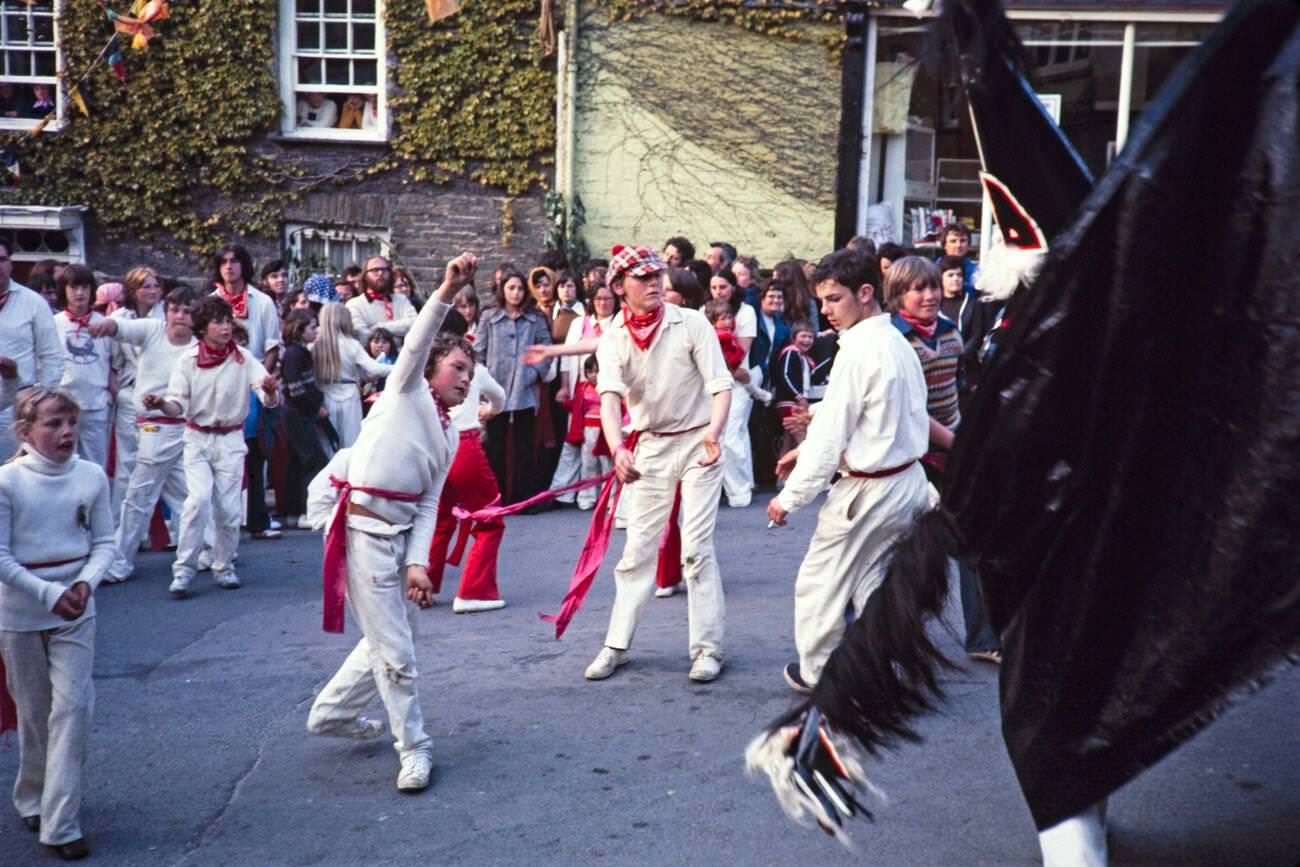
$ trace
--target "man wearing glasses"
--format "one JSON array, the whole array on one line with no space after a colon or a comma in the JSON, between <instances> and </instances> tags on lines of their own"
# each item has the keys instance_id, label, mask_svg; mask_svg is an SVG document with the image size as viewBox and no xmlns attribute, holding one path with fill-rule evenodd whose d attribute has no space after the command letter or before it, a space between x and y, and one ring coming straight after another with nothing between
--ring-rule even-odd
<instances>
[{"instance_id":1,"label":"man wearing glasses","mask_svg":"<svg viewBox=\"0 0 1300 867\"><path fill-rule=\"evenodd\" d=\"M35 384L51 388L57 387L63 377L64 353L58 338L51 310L41 295L11 280L12 266L9 242L0 238L0 372L8 381L15 378L12 374L16 369L16 382L8 382L10 392L15 394L18 389ZM18 447L13 427L12 406L0 409L0 463L11 457Z\"/></svg>"},{"instance_id":2,"label":"man wearing glasses","mask_svg":"<svg viewBox=\"0 0 1300 867\"><path fill-rule=\"evenodd\" d=\"M417 313L408 296L393 293L393 272L390 262L382 256L373 256L366 261L362 278L362 294L347 301L347 307L351 315L355 337L365 346L371 328L382 327L399 338L404 337L415 321Z\"/></svg>"}]
</instances>

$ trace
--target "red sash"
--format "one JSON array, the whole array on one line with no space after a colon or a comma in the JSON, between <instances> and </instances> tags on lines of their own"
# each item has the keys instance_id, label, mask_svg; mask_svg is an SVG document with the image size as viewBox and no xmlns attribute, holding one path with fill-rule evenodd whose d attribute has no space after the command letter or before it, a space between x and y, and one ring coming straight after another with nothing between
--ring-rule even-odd
<instances>
[{"instance_id":1,"label":"red sash","mask_svg":"<svg viewBox=\"0 0 1300 867\"><path fill-rule=\"evenodd\" d=\"M334 488L340 491L334 514L326 535L323 565L323 629L327 632L340 633L344 632L344 613L347 578L346 524L350 495L355 491L382 498L403 502L417 502L421 494L395 491L363 486L354 486L345 481L331 475L330 480Z\"/></svg>"}]
</instances>

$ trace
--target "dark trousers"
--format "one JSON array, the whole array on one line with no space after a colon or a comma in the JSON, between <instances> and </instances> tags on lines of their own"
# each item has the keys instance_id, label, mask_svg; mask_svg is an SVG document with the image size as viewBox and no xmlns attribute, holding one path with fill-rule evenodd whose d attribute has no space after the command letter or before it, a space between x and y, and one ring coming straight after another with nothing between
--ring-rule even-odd
<instances>
[{"instance_id":1,"label":"dark trousers","mask_svg":"<svg viewBox=\"0 0 1300 867\"><path fill-rule=\"evenodd\" d=\"M535 441L536 413L531 409L502 412L487 422L487 451L488 459L502 494L502 504L511 504L525 499L540 491L538 464L538 447Z\"/></svg>"},{"instance_id":2,"label":"dark trousers","mask_svg":"<svg viewBox=\"0 0 1300 867\"><path fill-rule=\"evenodd\" d=\"M247 451L245 459L245 473L247 481L247 515L246 528L252 533L259 533L269 529L269 515L265 502L265 486L264 475L266 456L262 449L260 437L246 439Z\"/></svg>"},{"instance_id":3,"label":"dark trousers","mask_svg":"<svg viewBox=\"0 0 1300 867\"><path fill-rule=\"evenodd\" d=\"M775 464L780 455L780 445L783 433L776 410L755 402L749 420L749 431L751 442L754 480L756 488L774 489L776 481Z\"/></svg>"},{"instance_id":4,"label":"dark trousers","mask_svg":"<svg viewBox=\"0 0 1300 867\"><path fill-rule=\"evenodd\" d=\"M284 412L287 438L287 458L285 490L285 501L282 510L285 515L302 515L306 514L307 486L311 481L327 464L328 460L315 419L306 419L290 407Z\"/></svg>"}]
</instances>

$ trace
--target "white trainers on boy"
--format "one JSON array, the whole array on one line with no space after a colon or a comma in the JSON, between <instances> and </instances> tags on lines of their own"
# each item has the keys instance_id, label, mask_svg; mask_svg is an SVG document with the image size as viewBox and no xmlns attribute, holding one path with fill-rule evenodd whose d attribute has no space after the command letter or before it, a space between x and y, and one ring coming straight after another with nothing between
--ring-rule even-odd
<instances>
[{"instance_id":1,"label":"white trainers on boy","mask_svg":"<svg viewBox=\"0 0 1300 867\"><path fill-rule=\"evenodd\" d=\"M721 660L709 653L701 653L694 661L690 669L688 676L691 681L702 683L711 682L719 676L722 668Z\"/></svg>"},{"instance_id":2,"label":"white trainers on boy","mask_svg":"<svg viewBox=\"0 0 1300 867\"><path fill-rule=\"evenodd\" d=\"M400 792L411 793L422 791L429 786L432 769L432 757L426 753L414 753L402 759L400 772L397 779L397 787Z\"/></svg>"},{"instance_id":3,"label":"white trainers on boy","mask_svg":"<svg viewBox=\"0 0 1300 867\"><path fill-rule=\"evenodd\" d=\"M361 717L355 719L339 721L323 727L312 729L312 733L323 736L346 738L364 741L381 737L385 733L386 725L382 720Z\"/></svg>"},{"instance_id":4,"label":"white trainers on boy","mask_svg":"<svg viewBox=\"0 0 1300 867\"><path fill-rule=\"evenodd\" d=\"M610 677L616 669L626 663L626 651L608 647L604 647L585 671L585 678L589 680L601 680Z\"/></svg>"}]
</instances>

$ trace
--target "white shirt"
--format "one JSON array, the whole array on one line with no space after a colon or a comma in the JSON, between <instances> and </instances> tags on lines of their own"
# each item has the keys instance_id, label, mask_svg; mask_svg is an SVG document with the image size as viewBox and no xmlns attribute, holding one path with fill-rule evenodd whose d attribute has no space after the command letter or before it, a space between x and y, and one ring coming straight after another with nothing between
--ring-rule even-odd
<instances>
[{"instance_id":1,"label":"white shirt","mask_svg":"<svg viewBox=\"0 0 1300 867\"><path fill-rule=\"evenodd\" d=\"M244 347L236 347L244 362L238 363L232 355L220 365L204 369L197 365L199 348L197 342L182 352L171 373L165 399L180 404L182 417L193 424L205 427L217 427L242 426L249 412L250 390L260 390L268 374L262 364ZM265 406L278 406L278 400L271 404L263 400Z\"/></svg>"},{"instance_id":2,"label":"white shirt","mask_svg":"<svg viewBox=\"0 0 1300 867\"><path fill-rule=\"evenodd\" d=\"M109 382L113 349L112 339L108 337L93 337L88 328L81 328L71 321L66 310L53 316L59 343L64 347L65 363L60 386L73 395L83 411L96 411L106 409L110 402ZM105 317L92 312L90 322L102 322Z\"/></svg>"},{"instance_id":3,"label":"white shirt","mask_svg":"<svg viewBox=\"0 0 1300 867\"><path fill-rule=\"evenodd\" d=\"M64 348L55 327L52 313L46 300L39 294L11 280L9 284L8 297L0 311L0 355L12 358L17 362L19 388L37 384L47 387L56 387L62 379L64 364Z\"/></svg>"},{"instance_id":4,"label":"white shirt","mask_svg":"<svg viewBox=\"0 0 1300 867\"><path fill-rule=\"evenodd\" d=\"M340 336L338 342L340 361L340 374L337 382L354 384L366 379L385 378L392 370L392 366L372 358L355 338ZM318 381L318 385L327 385L332 383Z\"/></svg>"},{"instance_id":5,"label":"white shirt","mask_svg":"<svg viewBox=\"0 0 1300 867\"><path fill-rule=\"evenodd\" d=\"M451 412L452 423L456 430L462 432L480 429L479 414L481 400L486 399L494 415L504 410L506 397L504 389L496 381L484 365L476 364L475 371L464 401Z\"/></svg>"},{"instance_id":6,"label":"white shirt","mask_svg":"<svg viewBox=\"0 0 1300 867\"><path fill-rule=\"evenodd\" d=\"M398 293L392 293L390 300L392 311L391 319L387 314L384 302L379 300L370 301L363 293L349 300L346 305L352 317L354 335L364 346L372 328L383 327L395 336L400 337L406 334L414 324L417 314L415 309L408 296Z\"/></svg>"},{"instance_id":7,"label":"white shirt","mask_svg":"<svg viewBox=\"0 0 1300 867\"><path fill-rule=\"evenodd\" d=\"M459 432L451 425L444 429L433 397L424 375L424 368L441 325L451 306L430 300L412 326L378 400L374 404L352 448L347 474L350 484L419 495L417 502L405 502L358 492L352 494L352 501L383 517L387 524L355 515L349 516L349 525L368 532L410 532L405 551L405 565L426 566L437 514L437 504L459 441Z\"/></svg>"},{"instance_id":8,"label":"white shirt","mask_svg":"<svg viewBox=\"0 0 1300 867\"><path fill-rule=\"evenodd\" d=\"M248 296L247 307L247 319L235 318L248 331L248 348L259 362L263 360L266 354L281 344L280 318L275 302L270 296L247 283L245 290ZM223 297L221 290L214 290L213 295Z\"/></svg>"},{"instance_id":9,"label":"white shirt","mask_svg":"<svg viewBox=\"0 0 1300 867\"><path fill-rule=\"evenodd\" d=\"M119 391L134 387L141 350L139 346L119 341L113 345L112 365ZM124 307L113 312L109 318L120 323L139 320L138 314L132 309ZM161 301L149 311L146 320L165 322L165 305Z\"/></svg>"},{"instance_id":10,"label":"white shirt","mask_svg":"<svg viewBox=\"0 0 1300 867\"><path fill-rule=\"evenodd\" d=\"M40 631L67 624L51 610L63 593L76 581L84 581L94 590L114 557L114 527L107 476L98 465L75 456L60 464L28 449L28 453L0 467L0 629L14 631ZM74 560L66 565L29 568L35 564ZM95 616L93 594L82 617Z\"/></svg>"},{"instance_id":11,"label":"white shirt","mask_svg":"<svg viewBox=\"0 0 1300 867\"><path fill-rule=\"evenodd\" d=\"M753 306L743 302L735 315L735 337L740 338L748 338L753 339L757 337L757 318Z\"/></svg>"},{"instance_id":12,"label":"white shirt","mask_svg":"<svg viewBox=\"0 0 1300 867\"><path fill-rule=\"evenodd\" d=\"M296 118L298 127L317 128L330 128L335 127L338 119L338 107L334 100L326 97L318 108L313 107L307 99L299 99L296 104Z\"/></svg>"},{"instance_id":13,"label":"white shirt","mask_svg":"<svg viewBox=\"0 0 1300 867\"><path fill-rule=\"evenodd\" d=\"M182 355L197 344L197 338L191 337L186 343L174 345L167 336L165 323L153 319L125 319L118 321L116 339L119 344L134 349L139 357L134 393L134 403L137 416L152 417L162 414L158 409L147 409L142 402L145 395L165 395L172 372Z\"/></svg>"},{"instance_id":14,"label":"white shirt","mask_svg":"<svg viewBox=\"0 0 1300 867\"><path fill-rule=\"evenodd\" d=\"M623 325L623 312L616 314L610 327L601 337L597 351L599 363L598 390L601 394L615 393L626 399L633 429L648 432L671 433L689 430L709 424L712 413L712 395L731 390L733 379L726 366L715 331L702 314L697 311L666 303L664 317L648 349L642 350L635 345L628 330Z\"/></svg>"},{"instance_id":15,"label":"white shirt","mask_svg":"<svg viewBox=\"0 0 1300 867\"><path fill-rule=\"evenodd\" d=\"M612 318L601 321L594 314L582 316L572 322L564 342L565 345L573 345L589 337L597 337L609 328ZM583 368L589 355L561 356L559 362L560 373L567 374L570 391L583 379Z\"/></svg>"},{"instance_id":16,"label":"white shirt","mask_svg":"<svg viewBox=\"0 0 1300 867\"><path fill-rule=\"evenodd\" d=\"M859 322L839 336L839 350L830 373L826 393L810 423L794 469L777 500L788 513L808 504L826 487L835 471L877 472L902 466L921 457L929 447L929 423L926 381L916 353L886 315L877 315Z\"/></svg>"}]
</instances>

